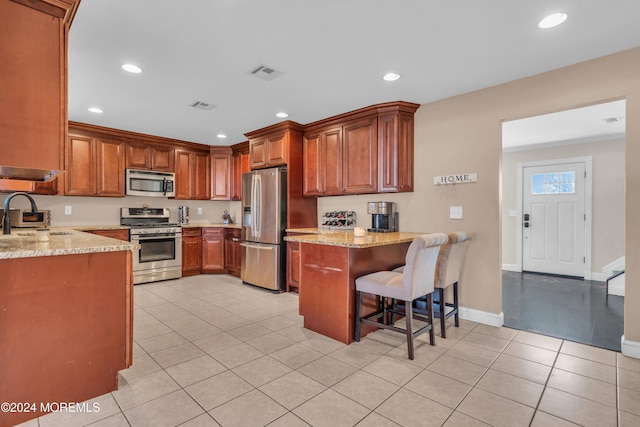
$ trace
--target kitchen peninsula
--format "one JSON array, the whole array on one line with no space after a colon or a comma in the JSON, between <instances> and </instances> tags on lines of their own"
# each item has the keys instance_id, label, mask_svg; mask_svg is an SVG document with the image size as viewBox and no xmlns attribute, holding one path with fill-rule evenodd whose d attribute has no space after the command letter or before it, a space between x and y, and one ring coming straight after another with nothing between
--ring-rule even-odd
<instances>
[{"instance_id":1,"label":"kitchen peninsula","mask_svg":"<svg viewBox=\"0 0 640 427\"><path fill-rule=\"evenodd\" d=\"M316 229L288 229L287 233L295 233L284 238L289 244L298 244L299 257L293 269L299 273L299 313L304 316L304 327L347 344L353 342L355 303L355 279L360 276L382 270L390 270L404 264L406 253L411 242L419 233L394 232L388 233L368 233L363 237L355 237L352 231L324 231ZM376 306L375 297L364 298L363 314L373 312ZM374 329L363 329L363 335Z\"/></svg>"},{"instance_id":2,"label":"kitchen peninsula","mask_svg":"<svg viewBox=\"0 0 640 427\"><path fill-rule=\"evenodd\" d=\"M47 411L47 405L71 402L80 402L118 389L118 372L132 364L132 343L133 293L131 266L131 251L137 248L136 244L70 229L52 228L49 241L36 241L35 230L14 229L11 234L0 236L0 358L0 395L3 401L34 405L15 412L0 412L0 426L13 425L34 418Z\"/></svg>"}]
</instances>

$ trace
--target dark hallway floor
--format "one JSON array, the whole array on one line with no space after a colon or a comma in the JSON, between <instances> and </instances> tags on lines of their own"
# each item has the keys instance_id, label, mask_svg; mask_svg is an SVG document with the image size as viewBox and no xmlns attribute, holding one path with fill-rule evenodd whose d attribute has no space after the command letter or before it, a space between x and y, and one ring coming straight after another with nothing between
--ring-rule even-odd
<instances>
[{"instance_id":1,"label":"dark hallway floor","mask_svg":"<svg viewBox=\"0 0 640 427\"><path fill-rule=\"evenodd\" d=\"M533 332L617 351L621 350L621 337L623 333L623 297L611 295L606 299L605 283L538 274L503 271L503 300L504 326L511 328Z\"/></svg>"}]
</instances>

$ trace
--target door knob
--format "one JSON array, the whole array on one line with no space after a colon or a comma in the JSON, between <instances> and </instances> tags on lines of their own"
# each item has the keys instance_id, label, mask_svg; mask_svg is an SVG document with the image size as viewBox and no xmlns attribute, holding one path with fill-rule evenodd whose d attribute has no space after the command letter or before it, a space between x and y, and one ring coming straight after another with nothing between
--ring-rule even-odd
<instances>
[{"instance_id":1,"label":"door knob","mask_svg":"<svg viewBox=\"0 0 640 427\"><path fill-rule=\"evenodd\" d=\"M528 214L524 214L524 219L525 221L529 221L530 219L530 215Z\"/></svg>"},{"instance_id":2,"label":"door knob","mask_svg":"<svg viewBox=\"0 0 640 427\"><path fill-rule=\"evenodd\" d=\"M524 226L525 228L529 228L530 224L529 226L529 222L524 222Z\"/></svg>"}]
</instances>

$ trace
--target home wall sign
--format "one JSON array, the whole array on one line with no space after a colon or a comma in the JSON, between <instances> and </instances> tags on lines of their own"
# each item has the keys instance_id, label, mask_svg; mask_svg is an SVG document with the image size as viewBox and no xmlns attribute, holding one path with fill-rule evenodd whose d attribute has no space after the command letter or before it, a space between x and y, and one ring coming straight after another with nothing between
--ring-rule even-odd
<instances>
[{"instance_id":1,"label":"home wall sign","mask_svg":"<svg viewBox=\"0 0 640 427\"><path fill-rule=\"evenodd\" d=\"M470 183L477 182L477 173L462 173L458 174L454 174L441 176L434 176L434 185L446 185L455 184Z\"/></svg>"}]
</instances>

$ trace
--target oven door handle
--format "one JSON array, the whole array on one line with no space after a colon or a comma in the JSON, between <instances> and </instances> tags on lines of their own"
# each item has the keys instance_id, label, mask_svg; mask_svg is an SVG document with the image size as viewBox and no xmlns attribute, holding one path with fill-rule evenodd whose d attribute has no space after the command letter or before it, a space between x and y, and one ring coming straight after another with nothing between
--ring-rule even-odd
<instances>
[{"instance_id":1,"label":"oven door handle","mask_svg":"<svg viewBox=\"0 0 640 427\"><path fill-rule=\"evenodd\" d=\"M154 240L158 238L164 238L169 237L176 238L181 237L181 235L172 233L157 233L159 234L155 234L148 236L132 235L131 238L132 241L137 240L143 240L147 241L150 240Z\"/></svg>"}]
</instances>

